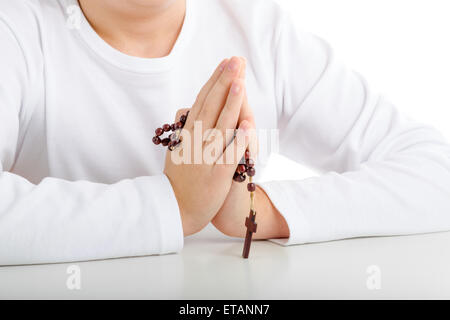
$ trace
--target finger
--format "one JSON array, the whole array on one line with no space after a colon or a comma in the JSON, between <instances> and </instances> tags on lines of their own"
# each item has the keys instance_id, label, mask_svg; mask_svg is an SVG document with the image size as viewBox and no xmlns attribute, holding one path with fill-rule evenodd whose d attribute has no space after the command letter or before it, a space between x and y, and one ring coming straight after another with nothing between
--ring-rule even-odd
<instances>
[{"instance_id":1,"label":"finger","mask_svg":"<svg viewBox=\"0 0 450 320\"><path fill-rule=\"evenodd\" d=\"M241 67L239 78L241 79L245 79L246 77L246 71L247 61L245 57L239 57L241 61L242 64Z\"/></svg>"},{"instance_id":2,"label":"finger","mask_svg":"<svg viewBox=\"0 0 450 320\"><path fill-rule=\"evenodd\" d=\"M236 57L232 57L225 69L207 96L199 114L198 115L197 120L202 121L203 129L206 130L212 128L214 128L221 111L225 103L233 80L239 77L242 62L240 58Z\"/></svg>"},{"instance_id":3,"label":"finger","mask_svg":"<svg viewBox=\"0 0 450 320\"><path fill-rule=\"evenodd\" d=\"M241 63L242 63L240 72L239 77L240 80L241 78L244 82L244 86L245 85L246 71L247 61L245 57L238 57L241 59ZM234 137L234 133L233 130L226 130L224 135L225 143L225 148L231 142ZM230 129L233 128L237 128L237 124L241 122L242 122L241 116L239 120L234 127L230 127ZM245 90L244 95L244 101L247 101L247 95Z\"/></svg>"},{"instance_id":4,"label":"finger","mask_svg":"<svg viewBox=\"0 0 450 320\"><path fill-rule=\"evenodd\" d=\"M230 59L224 59L219 65L205 85L202 88L197 97L195 102L191 109L186 125L187 128L191 128L201 109L209 93L225 69Z\"/></svg>"},{"instance_id":5,"label":"finger","mask_svg":"<svg viewBox=\"0 0 450 320\"><path fill-rule=\"evenodd\" d=\"M248 97L247 92L245 87L245 92L242 107L240 111L239 119L239 123L245 120L250 122L254 128L255 126L256 128L255 121L253 111L250 106L248 101Z\"/></svg>"},{"instance_id":6,"label":"finger","mask_svg":"<svg viewBox=\"0 0 450 320\"><path fill-rule=\"evenodd\" d=\"M247 121L243 121L239 126L234 139L231 144L229 144L225 150L222 155L220 155L216 161L216 167L220 168L216 170L225 170L226 174L232 176L234 173L238 164L243 157L248 146L249 142L251 138L249 135L250 134L251 124Z\"/></svg>"},{"instance_id":7,"label":"finger","mask_svg":"<svg viewBox=\"0 0 450 320\"><path fill-rule=\"evenodd\" d=\"M256 128L256 125L254 116L253 111L249 104L248 99L247 90L244 94L243 104L241 108L238 123L240 123L244 121L248 121L250 124L252 128ZM255 138L250 141L249 150L252 155L256 157L258 153L258 140Z\"/></svg>"},{"instance_id":8,"label":"finger","mask_svg":"<svg viewBox=\"0 0 450 320\"><path fill-rule=\"evenodd\" d=\"M246 91L244 95L244 100L240 112L238 123L240 123L245 120L249 122L252 128L256 128L256 125L254 116L253 111L250 106L248 101L247 88L245 88ZM248 148L253 157L257 156L258 151L258 143L256 137L251 139ZM247 60L243 57L241 57L242 61L246 68L241 68L240 78L245 80L246 76L247 64ZM227 137L229 142L231 137Z\"/></svg>"},{"instance_id":9,"label":"finger","mask_svg":"<svg viewBox=\"0 0 450 320\"><path fill-rule=\"evenodd\" d=\"M224 138L225 136L225 145L223 149L231 142L235 129L237 126L241 108L243 104L245 92L245 82L241 79L234 80L230 89L226 103L221 112L216 124L216 129L221 131Z\"/></svg>"},{"instance_id":10,"label":"finger","mask_svg":"<svg viewBox=\"0 0 450 320\"><path fill-rule=\"evenodd\" d=\"M245 93L243 105L241 109L241 112L239 118L239 123L245 120L249 121L253 126L254 127L256 127L252 110L249 105L248 100L247 92ZM242 62L244 66L241 71L240 78L245 80L246 78L246 72L247 60L243 57L241 57Z\"/></svg>"}]
</instances>

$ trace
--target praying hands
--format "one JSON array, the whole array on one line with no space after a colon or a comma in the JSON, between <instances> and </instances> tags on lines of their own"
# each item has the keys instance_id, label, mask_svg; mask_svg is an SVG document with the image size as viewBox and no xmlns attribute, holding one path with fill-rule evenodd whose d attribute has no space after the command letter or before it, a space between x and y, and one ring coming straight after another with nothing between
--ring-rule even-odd
<instances>
[{"instance_id":1,"label":"praying hands","mask_svg":"<svg viewBox=\"0 0 450 320\"><path fill-rule=\"evenodd\" d=\"M227 235L235 237L244 237L246 232L245 218L250 210L250 204L247 184L233 181L233 175L239 162L247 148L256 152L256 138L254 134L245 134L255 127L254 118L246 96L245 85L245 59L234 57L222 62L200 92L191 110L183 109L178 111L176 117L177 121L189 110L189 116L185 122L181 136L183 143L181 152L189 152L189 156L183 155L184 163L175 163L173 155L169 151L166 157L165 172L171 183L179 206L182 219L184 234L189 235L199 231L212 221L216 228ZM254 238L259 239L289 237L289 230L284 219L272 204L267 196L260 188L256 186L255 199L255 210L258 214L258 232ZM195 145L206 146L211 142L208 138L212 133L207 131L214 128L220 132L220 140L215 139L221 147L215 159L208 161L202 156L201 163L197 163L193 158ZM195 125L200 126L202 131L201 142L196 144ZM245 142L240 144L237 138L228 134L238 127L237 136L243 135ZM234 149L232 161L226 157L230 148ZM163 140L166 145L168 140Z\"/></svg>"}]
</instances>

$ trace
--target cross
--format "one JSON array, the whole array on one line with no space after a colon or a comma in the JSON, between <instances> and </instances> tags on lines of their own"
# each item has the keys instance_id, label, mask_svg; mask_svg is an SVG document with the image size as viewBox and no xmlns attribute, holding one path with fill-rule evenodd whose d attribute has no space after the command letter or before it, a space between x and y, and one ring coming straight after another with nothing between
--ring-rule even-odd
<instances>
[{"instance_id":1,"label":"cross","mask_svg":"<svg viewBox=\"0 0 450 320\"><path fill-rule=\"evenodd\" d=\"M247 259L249 255L252 238L253 233L256 233L257 229L257 224L255 223L256 213L254 210L250 210L250 212L249 217L246 218L245 225L247 228L246 236L244 244L243 255L243 259Z\"/></svg>"}]
</instances>

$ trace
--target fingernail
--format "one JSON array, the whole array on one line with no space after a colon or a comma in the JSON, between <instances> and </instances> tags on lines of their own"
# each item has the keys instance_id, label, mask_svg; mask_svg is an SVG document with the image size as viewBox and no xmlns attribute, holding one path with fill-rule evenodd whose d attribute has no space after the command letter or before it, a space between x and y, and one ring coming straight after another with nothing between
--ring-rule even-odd
<instances>
[{"instance_id":1,"label":"fingernail","mask_svg":"<svg viewBox=\"0 0 450 320\"><path fill-rule=\"evenodd\" d=\"M228 62L228 59L225 59L224 62L223 60L219 66L219 70L222 72L224 71L226 66L227 66Z\"/></svg>"},{"instance_id":2,"label":"fingernail","mask_svg":"<svg viewBox=\"0 0 450 320\"><path fill-rule=\"evenodd\" d=\"M235 57L233 57L228 64L228 70L234 73L235 72L237 72L240 66L240 62L241 62L239 58Z\"/></svg>"},{"instance_id":3,"label":"fingernail","mask_svg":"<svg viewBox=\"0 0 450 320\"><path fill-rule=\"evenodd\" d=\"M241 85L239 83L235 82L234 81L231 88L231 91L234 95L238 95L240 93L241 89Z\"/></svg>"}]
</instances>

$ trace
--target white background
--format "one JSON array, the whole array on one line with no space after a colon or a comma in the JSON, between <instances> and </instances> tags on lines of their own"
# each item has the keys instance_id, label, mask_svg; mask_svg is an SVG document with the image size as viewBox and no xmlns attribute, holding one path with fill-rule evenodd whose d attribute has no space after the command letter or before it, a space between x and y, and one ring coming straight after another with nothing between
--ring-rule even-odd
<instances>
[{"instance_id":1,"label":"white background","mask_svg":"<svg viewBox=\"0 0 450 320\"><path fill-rule=\"evenodd\" d=\"M424 123L437 127L450 142L450 0L286 0L275 0L287 10L298 29L316 34L330 43L339 57L348 66L364 76L375 90L379 91L397 106L403 113ZM272 158L267 171L263 176L262 180L281 179L296 179L311 175L313 173L298 166L279 156Z\"/></svg>"},{"instance_id":2,"label":"white background","mask_svg":"<svg viewBox=\"0 0 450 320\"><path fill-rule=\"evenodd\" d=\"M124 299L196 299L200 298L219 299L312 299L316 298L329 299L445 299L450 297L450 273L448 269L450 254L448 249L449 233L432 234L410 237L368 238L281 248L267 242L257 241L252 246L252 259L246 261L236 257L242 247L242 242L203 232L187 239L192 245L187 245L181 254L129 259L118 259L81 263L81 290L69 291L66 287L68 265L60 264L36 266L0 268L0 298L61 299ZM387 96L405 113L426 123L434 125L450 139L450 97L449 93L450 51L450 0L277 0L290 11L298 27L312 32L329 41L338 53L352 68L365 75L372 84ZM366 290L367 267L374 264L381 266L382 290ZM292 170L293 166L284 164L267 173L266 178L280 177L288 179L311 174L305 170ZM282 161L277 156L272 164Z\"/></svg>"}]
</instances>

